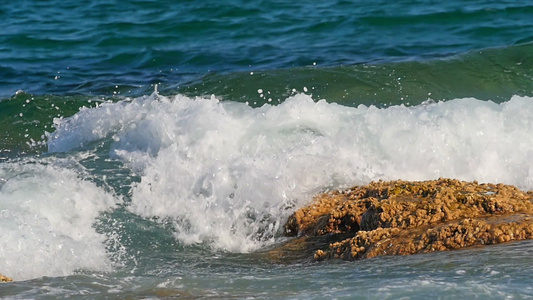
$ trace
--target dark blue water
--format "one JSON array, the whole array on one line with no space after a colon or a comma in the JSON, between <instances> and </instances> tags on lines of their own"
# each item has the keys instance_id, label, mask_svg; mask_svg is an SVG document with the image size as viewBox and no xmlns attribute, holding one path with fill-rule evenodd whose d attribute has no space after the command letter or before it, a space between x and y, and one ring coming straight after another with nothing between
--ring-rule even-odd
<instances>
[{"instance_id":1,"label":"dark blue water","mask_svg":"<svg viewBox=\"0 0 533 300\"><path fill-rule=\"evenodd\" d=\"M381 64L399 61L432 60L489 48L501 48L533 41L531 17L533 10L531 1L500 1L496 3L484 1L471 1L467 4L457 0L444 3L428 1L336 1L318 2L308 1L288 3L284 1L201 1L93 1L89 4L81 4L76 1L23 1L0 4L0 16L5 21L0 40L0 68L2 76L0 96L9 97L19 89L34 94L74 94L111 95L115 92L137 95L146 94L156 82L164 88L175 90L197 81L207 74L278 70L312 66L329 67L366 63Z\"/></svg>"},{"instance_id":2,"label":"dark blue water","mask_svg":"<svg viewBox=\"0 0 533 300\"><path fill-rule=\"evenodd\" d=\"M373 180L422 180L442 177L513 184L524 190L533 190L533 136L533 1L326 1L134 1L24 1L0 3L0 171L0 273L14 278L14 283L0 284L0 298L99 298L142 299L162 297L207 298L339 298L514 298L531 297L530 241L463 251L404 257L388 257L359 262L322 262L278 260L266 252L285 240L281 229L288 216L321 191L368 183Z\"/></svg>"}]
</instances>

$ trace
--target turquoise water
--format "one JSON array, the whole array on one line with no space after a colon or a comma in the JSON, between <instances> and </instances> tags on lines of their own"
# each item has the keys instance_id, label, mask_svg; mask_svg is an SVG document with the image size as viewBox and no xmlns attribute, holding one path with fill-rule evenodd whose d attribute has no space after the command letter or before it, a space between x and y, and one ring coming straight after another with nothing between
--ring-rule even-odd
<instances>
[{"instance_id":1,"label":"turquoise water","mask_svg":"<svg viewBox=\"0 0 533 300\"><path fill-rule=\"evenodd\" d=\"M146 299L159 297L316 299L333 298L523 298L532 297L530 241L471 250L406 257L388 257L355 262L276 261L264 253L285 240L280 230L288 216L321 191L343 188L381 179L425 180L443 177L513 184L524 190L533 190L533 113L533 1L447 1L359 1L296 2L268 1L201 1L92 1L89 5L70 0L13 2L0 4L0 15L4 24L0 39L0 256L0 273L15 278L15 283L0 285L2 298L90 298Z\"/></svg>"}]
</instances>

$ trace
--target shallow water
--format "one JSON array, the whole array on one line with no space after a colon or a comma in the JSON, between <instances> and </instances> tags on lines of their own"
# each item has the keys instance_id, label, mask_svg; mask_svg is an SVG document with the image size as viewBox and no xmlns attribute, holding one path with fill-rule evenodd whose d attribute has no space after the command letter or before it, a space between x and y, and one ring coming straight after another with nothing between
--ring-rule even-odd
<instances>
[{"instance_id":1,"label":"shallow water","mask_svg":"<svg viewBox=\"0 0 533 300\"><path fill-rule=\"evenodd\" d=\"M101 298L138 299L164 297L205 298L380 298L532 298L529 241L468 250L406 257L389 257L353 262L325 262L274 260L263 253L286 240L280 230L288 216L319 192L368 183L373 180L423 180L443 177L512 184L524 190L533 190L532 88L533 68L533 2L458 2L434 3L430 1L298 3L272 1L205 3L137 0L123 3L96 0L86 7L72 1L0 3L0 16L7 22L0 38L0 251L0 273L14 278L16 282L0 285L2 298Z\"/></svg>"},{"instance_id":2,"label":"shallow water","mask_svg":"<svg viewBox=\"0 0 533 300\"><path fill-rule=\"evenodd\" d=\"M191 299L231 298L276 299L319 299L331 297L341 299L395 299L406 297L413 299L426 299L430 297L453 299L458 297L496 299L520 297L527 298L533 296L533 291L529 283L531 274L525 266L532 263L529 253L531 241L469 250L422 255L378 258L356 262L339 262L280 264L256 259L247 254L240 255L186 250L179 253L159 253L159 260L145 253L132 271L119 268L111 273L85 272L64 277L46 277L8 284L0 289L5 297L33 298L38 295L41 299L68 295L78 298L106 297L124 299L142 299L160 297L181 297Z\"/></svg>"}]
</instances>

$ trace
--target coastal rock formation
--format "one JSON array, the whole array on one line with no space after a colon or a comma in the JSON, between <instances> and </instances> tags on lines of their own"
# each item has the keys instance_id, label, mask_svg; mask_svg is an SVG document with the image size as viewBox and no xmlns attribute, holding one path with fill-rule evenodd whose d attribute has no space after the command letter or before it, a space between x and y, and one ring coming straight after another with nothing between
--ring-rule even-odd
<instances>
[{"instance_id":1,"label":"coastal rock formation","mask_svg":"<svg viewBox=\"0 0 533 300\"><path fill-rule=\"evenodd\" d=\"M421 182L395 181L387 182L381 181L341 191L327 193L317 196L311 204L297 211L290 217L285 225L285 235L299 237L288 242L274 251L275 255L283 255L289 252L305 250L313 255L315 260L337 258L349 260L369 258L384 255L402 255L458 249L478 245L494 244L533 238L533 193L521 191L513 186L501 184L481 184L450 179L441 179Z\"/></svg>"},{"instance_id":2,"label":"coastal rock formation","mask_svg":"<svg viewBox=\"0 0 533 300\"><path fill-rule=\"evenodd\" d=\"M0 282L11 282L12 280L11 278L4 276L1 274L0 275Z\"/></svg>"}]
</instances>

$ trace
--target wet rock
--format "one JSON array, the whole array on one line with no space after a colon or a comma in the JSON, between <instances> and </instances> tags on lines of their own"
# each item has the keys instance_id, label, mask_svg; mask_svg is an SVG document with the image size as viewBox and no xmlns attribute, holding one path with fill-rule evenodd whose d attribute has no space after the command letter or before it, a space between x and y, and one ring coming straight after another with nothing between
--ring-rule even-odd
<instances>
[{"instance_id":1,"label":"wet rock","mask_svg":"<svg viewBox=\"0 0 533 300\"><path fill-rule=\"evenodd\" d=\"M314 260L337 258L350 260L368 258L383 255L402 255L459 249L479 245L486 245L533 238L533 194L521 191L513 186L501 184L481 184L450 179L441 179L421 182L395 181L388 182L380 181L342 191L332 192L317 196L311 204L295 212L289 219L284 227L286 235L300 237L289 242L277 249L276 255L280 256L305 246L308 254L311 247ZM328 247L315 247L324 244L320 239L328 240ZM290 244L297 243L298 247Z\"/></svg>"},{"instance_id":2,"label":"wet rock","mask_svg":"<svg viewBox=\"0 0 533 300\"><path fill-rule=\"evenodd\" d=\"M11 278L4 276L1 274L0 275L0 282L9 282L13 281Z\"/></svg>"}]
</instances>

